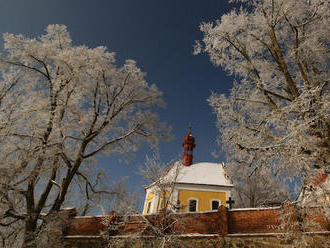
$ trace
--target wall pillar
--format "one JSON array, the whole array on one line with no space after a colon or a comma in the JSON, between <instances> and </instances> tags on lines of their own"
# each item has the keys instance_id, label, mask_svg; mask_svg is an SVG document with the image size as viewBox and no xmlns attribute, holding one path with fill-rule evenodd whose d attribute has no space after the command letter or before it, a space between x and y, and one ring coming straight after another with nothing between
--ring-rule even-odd
<instances>
[{"instance_id":1,"label":"wall pillar","mask_svg":"<svg viewBox=\"0 0 330 248\"><path fill-rule=\"evenodd\" d=\"M284 231L287 230L291 230L300 231L300 223L298 218L298 214L296 211L295 205L291 202L291 201L287 200L283 202L281 206L281 226L283 227Z\"/></svg>"},{"instance_id":2,"label":"wall pillar","mask_svg":"<svg viewBox=\"0 0 330 248\"><path fill-rule=\"evenodd\" d=\"M221 236L226 236L228 233L228 208L223 205L220 205L217 212L218 214L218 219L219 227L218 225L219 234L223 235Z\"/></svg>"}]
</instances>

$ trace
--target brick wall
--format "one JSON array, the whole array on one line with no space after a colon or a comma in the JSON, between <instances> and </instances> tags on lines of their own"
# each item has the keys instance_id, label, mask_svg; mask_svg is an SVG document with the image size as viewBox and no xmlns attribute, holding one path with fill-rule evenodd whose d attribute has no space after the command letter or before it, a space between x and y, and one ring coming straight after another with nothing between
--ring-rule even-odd
<instances>
[{"instance_id":1,"label":"brick wall","mask_svg":"<svg viewBox=\"0 0 330 248\"><path fill-rule=\"evenodd\" d=\"M330 231L330 220L329 215L327 219L325 214L324 211L330 211L328 210L313 207L309 208L305 208L300 210L302 217L302 218L305 223L306 229L305 231L312 231L316 230L318 231L325 230Z\"/></svg>"},{"instance_id":2,"label":"brick wall","mask_svg":"<svg viewBox=\"0 0 330 248\"><path fill-rule=\"evenodd\" d=\"M110 231L114 235L124 235L135 234L152 235L157 232L166 233L175 233L179 234L196 233L203 233L216 234L220 233L227 234L227 219L222 217L223 213L218 211L218 212L199 213L189 214L150 215L144 216L131 216L125 217L121 216L117 216L113 218L105 217L76 217L72 219L70 224L64 233L67 235L99 235L106 231ZM226 209L225 216L227 217Z\"/></svg>"},{"instance_id":3,"label":"brick wall","mask_svg":"<svg viewBox=\"0 0 330 248\"><path fill-rule=\"evenodd\" d=\"M257 209L251 210L232 210L228 212L229 217L228 230L229 233L263 233L274 232L274 226L278 226L280 224L280 220L281 212L280 208L275 209Z\"/></svg>"},{"instance_id":4,"label":"brick wall","mask_svg":"<svg viewBox=\"0 0 330 248\"><path fill-rule=\"evenodd\" d=\"M179 214L175 217L177 221L173 228L175 233L185 234L192 233L205 233L210 234L227 233L226 230L223 230L223 226L227 226L227 220L222 218L219 212L208 212L210 213L188 214Z\"/></svg>"},{"instance_id":5,"label":"brick wall","mask_svg":"<svg viewBox=\"0 0 330 248\"><path fill-rule=\"evenodd\" d=\"M101 231L106 229L106 226L103 224L105 217L75 217L71 220L70 224L66 230L67 235L98 235L102 232Z\"/></svg>"},{"instance_id":6,"label":"brick wall","mask_svg":"<svg viewBox=\"0 0 330 248\"><path fill-rule=\"evenodd\" d=\"M134 234L147 235L168 234L166 233L179 234L197 233L202 234L219 234L224 235L242 233L264 233L283 232L285 229L292 228L291 223L297 223L298 214L303 221L313 219L319 224L316 229L312 227L304 231L321 230L328 231L330 221L323 217L317 209L309 210L297 214L297 210L293 204L287 202L277 208L228 210L224 205L220 207L217 212L197 213L180 214L162 213L158 215L132 216L117 216L112 212L109 216L97 217L76 217L72 219L70 224L64 233L67 235L99 235L106 230L111 235L125 235ZM298 224L293 228L299 228ZM279 229L280 224L282 229Z\"/></svg>"}]
</instances>

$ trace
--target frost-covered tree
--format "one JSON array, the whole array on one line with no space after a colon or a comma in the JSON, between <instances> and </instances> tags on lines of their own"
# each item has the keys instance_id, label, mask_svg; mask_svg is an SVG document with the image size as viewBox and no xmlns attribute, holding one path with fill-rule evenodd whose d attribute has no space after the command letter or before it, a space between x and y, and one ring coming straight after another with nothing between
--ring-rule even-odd
<instances>
[{"instance_id":1,"label":"frost-covered tree","mask_svg":"<svg viewBox=\"0 0 330 248\"><path fill-rule=\"evenodd\" d=\"M237 163L227 163L226 165L228 174L231 174L231 179L234 183L233 196L235 200L235 208L248 207L262 207L277 206L287 199L291 199L290 191L286 184L282 184L281 180L279 180L273 175L268 167L258 168L254 170L248 166L240 164L237 167Z\"/></svg>"},{"instance_id":2,"label":"frost-covered tree","mask_svg":"<svg viewBox=\"0 0 330 248\"><path fill-rule=\"evenodd\" d=\"M316 170L324 170L328 175L330 171L330 125L329 62L329 8L328 1L322 0L238 0L243 6L239 9L235 9L214 22L201 24L201 30L204 35L203 41L196 44L195 53L207 53L214 65L222 67L231 75L236 76L236 81L229 95L212 94L209 101L217 115L217 124L220 134L219 142L228 156L228 162L233 166L248 166L251 172L263 166L268 166L271 172L271 176L276 176L284 181L288 179L287 175L291 175L292 180L296 176L304 178L308 176Z\"/></svg>"},{"instance_id":3,"label":"frost-covered tree","mask_svg":"<svg viewBox=\"0 0 330 248\"><path fill-rule=\"evenodd\" d=\"M13 247L13 244L7 243L10 238L17 240L16 236L23 232L24 247L35 247L35 238L42 227L47 216L59 210L68 200L69 193L73 194L76 202L82 201L76 194L82 191L87 201L91 201L96 193L110 193L99 186L100 176L95 167L95 156L101 153L116 153L127 154L135 151L141 142L157 143L159 137L168 136L168 128L158 120L157 116L153 111L154 105L162 105L161 93L155 85L149 85L145 80L145 76L131 59L122 66L115 66L115 54L108 52L105 47L89 48L85 46L74 46L64 25L48 25L45 34L37 38L27 38L22 35L4 34L4 52L0 58L1 79L0 84L0 236L3 246Z\"/></svg>"},{"instance_id":4,"label":"frost-covered tree","mask_svg":"<svg viewBox=\"0 0 330 248\"><path fill-rule=\"evenodd\" d=\"M143 226L135 230L137 232L126 235L125 242L125 247L141 242L143 247L185 247L182 243L175 228L178 224L182 229L185 225L179 215L175 213L183 207L173 201L175 184L181 167L176 166L175 171L172 170L171 176L166 177L169 171L175 165L173 161L166 163L162 162L160 158L159 151L155 150L152 156L146 156L144 165L139 168L140 174L152 188L152 192L159 201L159 207L157 214L151 213L147 211L141 214L141 207L137 208L132 200L135 197L126 198L126 200L121 202L126 205L122 205L109 215L104 218L103 224L107 226L107 230L103 233L103 238L108 247L123 247L123 240L118 239L117 235L125 235L125 226L133 221L136 223L143 223ZM144 238L146 235L155 237L146 241ZM146 194L151 191L146 190Z\"/></svg>"}]
</instances>

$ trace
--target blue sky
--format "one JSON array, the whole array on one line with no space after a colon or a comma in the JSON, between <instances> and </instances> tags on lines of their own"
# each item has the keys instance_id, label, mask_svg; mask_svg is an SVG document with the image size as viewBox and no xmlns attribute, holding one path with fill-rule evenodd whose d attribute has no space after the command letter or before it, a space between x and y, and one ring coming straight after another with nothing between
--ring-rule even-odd
<instances>
[{"instance_id":1,"label":"blue sky","mask_svg":"<svg viewBox=\"0 0 330 248\"><path fill-rule=\"evenodd\" d=\"M199 30L199 23L213 21L234 6L223 0L96 0L5 0L0 2L0 33L8 32L16 34L21 33L30 37L35 37L43 33L45 28L49 24L65 24L68 28L74 43L78 45L84 44L89 47L95 47L100 45L108 47L109 51L116 52L119 65L127 59L135 59L139 67L148 74L146 78L149 83L155 83L164 94L164 99L167 104L166 108L157 110L161 120L168 123L172 127L174 139L170 142L160 144L161 159L165 162L175 159L182 154L182 138L188 131L189 122L192 126L192 132L196 139L196 147L194 153L194 161L222 162L224 157L214 158L211 153L219 149L216 144L217 130L215 124L215 117L206 100L212 91L226 94L232 85L233 79L220 69L212 65L207 56L203 55L193 56L193 49L194 41L202 39L202 34ZM129 186L133 189L138 189L143 193L143 180L137 173L137 167L143 165L145 155L151 153L150 148L143 146L131 161L123 163L118 156L100 157L99 166L105 170L113 180L118 180L123 176L127 176ZM2 39L0 45L0 50L4 49Z\"/></svg>"}]
</instances>

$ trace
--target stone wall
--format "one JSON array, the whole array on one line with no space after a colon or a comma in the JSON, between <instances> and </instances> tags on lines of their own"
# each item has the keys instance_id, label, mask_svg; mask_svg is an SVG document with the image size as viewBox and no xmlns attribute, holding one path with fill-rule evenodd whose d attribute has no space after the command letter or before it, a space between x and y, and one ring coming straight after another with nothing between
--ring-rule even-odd
<instances>
[{"instance_id":1,"label":"stone wall","mask_svg":"<svg viewBox=\"0 0 330 248\"><path fill-rule=\"evenodd\" d=\"M303 247L293 241L294 240L285 240L275 236L268 236L228 237L224 237L216 235L209 235L201 236L195 235L197 236L183 236L173 237L165 243L164 247L169 248L185 247L186 248L290 248ZM137 237L133 236L131 237L113 237L111 241L105 241L98 238L93 238L85 239L77 237L75 238L66 239L67 243L66 248L109 248L107 247L116 248L149 248L162 247L165 238L149 237ZM307 235L303 238L307 248L326 248L330 247L329 236L320 234L314 235Z\"/></svg>"}]
</instances>

